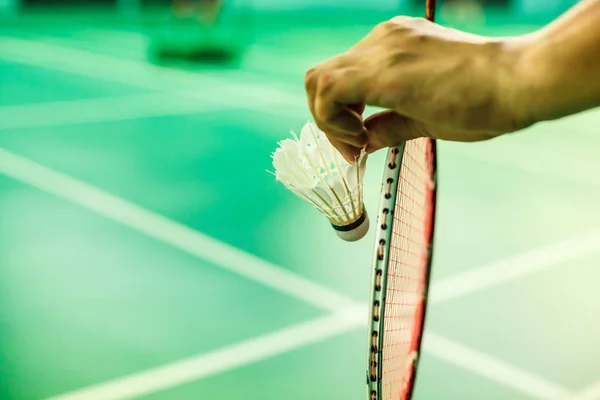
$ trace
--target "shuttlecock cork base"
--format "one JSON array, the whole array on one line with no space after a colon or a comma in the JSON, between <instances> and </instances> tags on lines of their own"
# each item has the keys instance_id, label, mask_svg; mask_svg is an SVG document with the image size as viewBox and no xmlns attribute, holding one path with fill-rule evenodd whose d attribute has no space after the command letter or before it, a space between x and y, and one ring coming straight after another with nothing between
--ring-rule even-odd
<instances>
[{"instance_id":1,"label":"shuttlecock cork base","mask_svg":"<svg viewBox=\"0 0 600 400\"><path fill-rule=\"evenodd\" d=\"M333 229L334 229L338 237L346 241L351 242L357 241L361 239L368 233L370 221L367 213L365 209L360 218L352 223L348 225L343 226L339 226L332 224Z\"/></svg>"},{"instance_id":2,"label":"shuttlecock cork base","mask_svg":"<svg viewBox=\"0 0 600 400\"><path fill-rule=\"evenodd\" d=\"M365 236L369 228L369 219L363 204L363 192L362 187L367 155L363 150L354 163L347 162L329 141L326 135L315 124L307 123L303 128L299 137L292 131L292 139L285 139L279 143L279 148L272 154L275 178L281 182L291 191L308 202L328 219L339 237L347 241L356 241Z\"/></svg>"}]
</instances>

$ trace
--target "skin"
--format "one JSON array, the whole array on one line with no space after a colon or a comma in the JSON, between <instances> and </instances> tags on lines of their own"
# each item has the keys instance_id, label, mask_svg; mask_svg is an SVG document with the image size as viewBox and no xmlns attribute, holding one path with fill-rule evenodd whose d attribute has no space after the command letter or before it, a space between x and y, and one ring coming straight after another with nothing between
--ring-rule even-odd
<instances>
[{"instance_id":1,"label":"skin","mask_svg":"<svg viewBox=\"0 0 600 400\"><path fill-rule=\"evenodd\" d=\"M378 25L363 39L347 51L312 68L306 73L305 84L309 107L317 125L326 133L334 146L351 162L364 146L369 153L419 137L430 137L443 140L468 142L485 140L520 130L538 122L556 119L600 106L600 0L584 0L552 23L536 32L518 37L494 38L475 35L443 27L420 18L397 17ZM387 110L363 119L365 105L377 106Z\"/></svg>"}]
</instances>

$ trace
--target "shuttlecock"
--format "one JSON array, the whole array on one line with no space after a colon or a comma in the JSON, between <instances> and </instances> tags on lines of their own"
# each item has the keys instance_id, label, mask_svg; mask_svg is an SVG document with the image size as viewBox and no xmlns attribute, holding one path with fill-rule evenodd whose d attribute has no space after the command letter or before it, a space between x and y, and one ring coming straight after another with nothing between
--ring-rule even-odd
<instances>
[{"instance_id":1,"label":"shuttlecock","mask_svg":"<svg viewBox=\"0 0 600 400\"><path fill-rule=\"evenodd\" d=\"M311 204L328 219L339 237L347 241L356 241L365 236L369 228L369 219L363 204L363 178L366 166L366 152L362 151L355 163L348 163L329 141L324 133L315 124L307 123L302 129L299 137L292 131L292 139L286 139L279 142L279 146L272 155L276 179L281 182L291 191Z\"/></svg>"}]
</instances>

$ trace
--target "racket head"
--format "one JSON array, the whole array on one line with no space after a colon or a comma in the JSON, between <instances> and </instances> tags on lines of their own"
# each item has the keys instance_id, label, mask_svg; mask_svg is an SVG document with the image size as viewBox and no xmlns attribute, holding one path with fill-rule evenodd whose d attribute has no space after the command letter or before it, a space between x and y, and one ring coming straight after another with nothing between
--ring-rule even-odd
<instances>
[{"instance_id":1,"label":"racket head","mask_svg":"<svg viewBox=\"0 0 600 400\"><path fill-rule=\"evenodd\" d=\"M431 268L437 181L437 158L436 141L428 138L419 138L389 149L383 176L381 197L378 211L369 321L367 380L367 400L411 400L416 375L426 312L430 272Z\"/></svg>"}]
</instances>

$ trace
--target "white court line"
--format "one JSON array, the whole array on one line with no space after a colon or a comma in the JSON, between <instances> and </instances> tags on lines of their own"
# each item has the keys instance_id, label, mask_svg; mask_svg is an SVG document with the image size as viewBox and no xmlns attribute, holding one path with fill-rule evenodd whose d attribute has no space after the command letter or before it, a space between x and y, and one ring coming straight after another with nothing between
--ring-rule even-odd
<instances>
[{"instance_id":1,"label":"white court line","mask_svg":"<svg viewBox=\"0 0 600 400\"><path fill-rule=\"evenodd\" d=\"M351 308L361 320L366 314L365 307L341 294L306 280L256 257L224 244L140 207L127 202L68 176L45 167L0 148L0 170L9 176L94 211L108 218L172 245L177 248L213 262L234 272L298 298L323 309L328 309L332 311ZM453 283L464 289L445 298L448 299L471 293L476 287L470 277L467 284L461 284L459 280ZM487 287L506 282L506 279L486 279L484 283ZM496 267L493 276L498 276L501 270ZM191 370L186 376L196 379ZM511 272L511 278L516 279L519 275ZM543 263L545 268L551 267L551 263ZM349 328L364 327L362 323ZM120 381L127 387L129 381ZM437 302L446 301L440 297ZM181 378L177 378L177 382L181 383ZM279 345L286 346L285 341ZM323 338L331 337L326 334ZM146 383L152 385L151 380Z\"/></svg>"},{"instance_id":2,"label":"white court line","mask_svg":"<svg viewBox=\"0 0 600 400\"><path fill-rule=\"evenodd\" d=\"M215 239L146 209L105 192L93 186L14 154L0 147L0 171L13 178L77 204L183 251L290 296L294 297L323 310L334 311L354 306L358 303L351 300L322 285L310 281L303 277Z\"/></svg>"},{"instance_id":3,"label":"white court line","mask_svg":"<svg viewBox=\"0 0 600 400\"><path fill-rule=\"evenodd\" d=\"M486 354L454 342L429 331L424 337L425 351L438 358L460 367L474 374L479 375L506 386L537 399L544 400L563 400L571 395L566 389L507 363L493 358Z\"/></svg>"},{"instance_id":4,"label":"white court line","mask_svg":"<svg viewBox=\"0 0 600 400\"><path fill-rule=\"evenodd\" d=\"M79 390L49 398L48 400L119 400L130 399L160 391L192 381L197 380L286 353L295 349L313 344L328 338L334 337L364 325L364 314L361 307L360 310L350 309L346 312L325 316L309 322L303 323L256 338L251 339L220 349L162 366Z\"/></svg>"},{"instance_id":5,"label":"white court line","mask_svg":"<svg viewBox=\"0 0 600 400\"><path fill-rule=\"evenodd\" d=\"M195 114L210 112L217 110L224 110L223 106L210 102L192 102L175 93L166 94L162 93L151 93L125 96L64 101L19 105L0 106L0 130L70 125L74 124L106 122L160 116ZM181 92L185 95L189 92Z\"/></svg>"},{"instance_id":6,"label":"white court line","mask_svg":"<svg viewBox=\"0 0 600 400\"><path fill-rule=\"evenodd\" d=\"M135 398L164 390L254 363L352 331L359 328L364 328L364 309L358 307L301 324L193 357L77 390L52 397L45 400L123 400ZM477 351L451 341L433 333L426 333L424 340L424 352L468 371L496 382L540 400L562 400L570 396L568 391L544 379Z\"/></svg>"},{"instance_id":7,"label":"white court line","mask_svg":"<svg viewBox=\"0 0 600 400\"><path fill-rule=\"evenodd\" d=\"M518 255L477 267L441 281L432 283L430 299L432 304L444 302L495 286L533 274L557 265L563 264L573 259L600 252L600 230L576 237L570 238L564 241L540 247Z\"/></svg>"},{"instance_id":8,"label":"white court line","mask_svg":"<svg viewBox=\"0 0 600 400\"><path fill-rule=\"evenodd\" d=\"M217 73L208 71L194 72L153 65L142 61L118 59L118 58L52 44L0 36L0 59L65 72L98 80L108 81L141 88L172 91L186 90L178 94L211 101L221 105L259 111L263 114L273 114L301 119L307 108L304 93L296 93L291 88L280 85L266 83L263 75L259 75L242 71L222 71ZM294 89L303 91L303 84L299 83Z\"/></svg>"},{"instance_id":9,"label":"white court line","mask_svg":"<svg viewBox=\"0 0 600 400\"><path fill-rule=\"evenodd\" d=\"M357 302L271 263L201 233L81 181L0 148L0 171L13 178L82 206L106 217L210 262L323 309L334 311L356 305ZM510 258L479 266L456 276L432 283L430 298L432 304L441 303L533 274L576 258L600 251L600 232L595 232L544 246Z\"/></svg>"},{"instance_id":10,"label":"white court line","mask_svg":"<svg viewBox=\"0 0 600 400\"><path fill-rule=\"evenodd\" d=\"M16 43L13 39L1 38L0 43L0 50L10 50L12 52L0 51L0 57L13 61L64 71L94 78L154 89L171 89L171 83L199 87L199 91L190 91L187 96L206 98L207 85L213 86L207 89L213 94L215 86L219 86L223 95L210 99L219 104L259 110L262 113L271 112L262 108L265 104L284 105L276 114L297 117L299 112L292 108L304 103L304 98L283 92L277 87L267 87L263 84L232 83L225 78L207 77L202 78L198 75L189 72L166 69L132 61L126 61L77 50L51 45L19 40ZM455 298L472 292L474 288L471 283L462 285L462 292L456 290L449 298ZM486 285L503 283L508 280L495 278L492 282L488 281ZM101 210L71 199L69 199L102 214ZM509 279L516 279L520 275L514 272ZM64 57L69 57L72 62L64 63ZM98 62L107 68L97 69ZM432 295L435 299L435 284L432 288ZM471 371L479 374L486 371ZM104 215L110 218L114 214ZM228 250L222 248L216 252ZM440 289L445 286L440 282ZM122 224L129 222L119 220ZM149 211L143 210L143 215ZM348 301L341 295L343 301ZM545 267L552 266L546 263ZM41 188L50 192L54 191ZM543 384L543 389L548 386ZM496 268L497 272L502 268Z\"/></svg>"},{"instance_id":11,"label":"white court line","mask_svg":"<svg viewBox=\"0 0 600 400\"><path fill-rule=\"evenodd\" d=\"M217 73L206 71L194 72L153 65L143 61L120 59L116 57L58 45L8 37L0 35L0 59L74 74L97 80L109 81L142 88L171 91L178 89L193 88L177 93L182 96L207 100L222 106L253 110L263 115L271 115L305 121L309 116L301 82L292 87L281 84L269 84L265 82L265 74L259 74L246 71L222 71ZM578 160L571 160L572 167L565 169L563 164L557 163L553 154L539 146L510 145L509 151L506 155L495 152L472 152L460 151L449 147L449 151L458 155L532 172L561 177L578 182L600 186L599 173L592 173L600 168L595 164ZM545 161L528 162L532 155L542 157Z\"/></svg>"}]
</instances>

